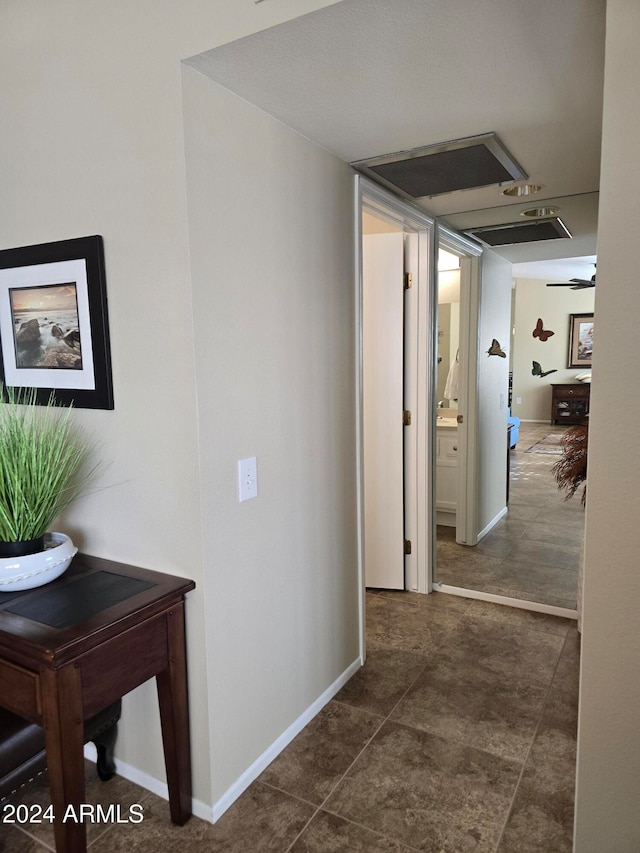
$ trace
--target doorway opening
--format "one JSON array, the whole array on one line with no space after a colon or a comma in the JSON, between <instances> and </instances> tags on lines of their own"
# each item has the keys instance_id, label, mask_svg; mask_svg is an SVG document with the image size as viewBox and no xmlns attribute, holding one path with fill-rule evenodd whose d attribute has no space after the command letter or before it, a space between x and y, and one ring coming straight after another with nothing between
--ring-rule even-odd
<instances>
[{"instance_id":1,"label":"doorway opening","mask_svg":"<svg viewBox=\"0 0 640 853\"><path fill-rule=\"evenodd\" d=\"M383 588L428 593L431 588L433 546L431 508L432 476L432 443L433 351L430 324L433 308L433 257L434 221L422 212L362 176L356 176L356 291L358 414L358 480L359 565L362 594L361 636L364 650L364 593L367 588Z\"/></svg>"}]
</instances>

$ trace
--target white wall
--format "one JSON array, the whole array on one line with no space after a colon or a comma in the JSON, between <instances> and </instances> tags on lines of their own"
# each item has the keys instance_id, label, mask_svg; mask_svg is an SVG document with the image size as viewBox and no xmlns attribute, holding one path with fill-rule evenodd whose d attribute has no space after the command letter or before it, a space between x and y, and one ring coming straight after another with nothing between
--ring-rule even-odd
<instances>
[{"instance_id":1,"label":"white wall","mask_svg":"<svg viewBox=\"0 0 640 853\"><path fill-rule=\"evenodd\" d=\"M640 398L636 393L633 372L637 363L637 320L640 304L636 270L637 225L640 220L640 161L637 142L640 135L640 113L630 105L637 104L640 76L637 49L640 26L640 5L634 0L607 0L607 16L603 138L598 250L598 286L596 294L597 342L594 360L590 423L582 657L575 838L575 853L635 853L640 847L640 755L638 718L640 706L640 621L640 562L638 558L638 520L640 516L640 455L637 451ZM624 419L612 421L612 412L620 413L624 405Z\"/></svg>"},{"instance_id":2,"label":"white wall","mask_svg":"<svg viewBox=\"0 0 640 853\"><path fill-rule=\"evenodd\" d=\"M482 257L482 270L479 323L478 400L478 530L482 531L496 518L506 505L507 404L511 301L511 264L490 250L484 250ZM493 338L498 340L508 357L491 356L487 354Z\"/></svg>"},{"instance_id":3,"label":"white wall","mask_svg":"<svg viewBox=\"0 0 640 853\"><path fill-rule=\"evenodd\" d=\"M355 331L353 273L353 174L348 166L187 66L183 71L187 174L199 416L204 571L214 803L218 801L239 776L358 658L355 426ZM245 503L237 503L236 459L257 456L259 496Z\"/></svg>"},{"instance_id":4,"label":"white wall","mask_svg":"<svg viewBox=\"0 0 640 853\"><path fill-rule=\"evenodd\" d=\"M594 311L594 288L575 291L570 288L548 288L545 280L529 279L515 279L515 334L513 344L513 393L512 414L525 420L550 422L551 413L551 383L574 383L576 374L585 372L585 368L568 368L569 319L571 314L590 313ZM532 334L539 317L543 319L543 329L553 331L554 335L543 342ZM556 369L556 372L542 378L532 375L532 360L539 362L543 371ZM517 396L522 399L521 405L516 402Z\"/></svg>"},{"instance_id":5,"label":"white wall","mask_svg":"<svg viewBox=\"0 0 640 853\"><path fill-rule=\"evenodd\" d=\"M0 6L0 104L3 128L0 137L0 249L97 233L104 236L115 403L114 412L77 411L78 419L93 431L109 464L96 493L69 513L63 524L82 548L93 554L195 578L199 588L188 596L187 613L195 797L211 803L208 726L206 615L199 484L200 480L191 287L189 266L180 60L196 53L329 4L318 0L277 0L257 5L229 0L184 0L179 4L150 4L141 0L114 0L104 5L78 0L6 0ZM150 683L127 698L117 750L118 758L159 779L165 778L154 688ZM315 630L319 668L293 699L296 707L330 675L331 663L349 646L340 621L334 633L331 620L325 637ZM282 540L293 523L299 537L316 535L315 507L305 501L294 517L278 516L272 536ZM316 620L322 621L337 592L327 589L322 574L305 563L299 583L317 591L319 602ZM286 404L294 421L305 411L309 394L294 384ZM204 438L212 443L236 421L235 412L225 408ZM271 339L280 339L291 332L284 302L270 329ZM306 351L314 377L333 356L321 349ZM237 569L229 574L239 597L247 578ZM341 329L331 328L337 340L331 340L342 359ZM344 454L344 435L326 437L337 442L336 455ZM337 535L337 552L351 535L349 530ZM336 505L343 505L342 482L336 482ZM295 637L306 636L308 625L299 623ZM313 459L317 446L310 442L304 455ZM206 566L214 564L207 541ZM311 653L303 643L299 656ZM331 310L321 301L319 313ZM257 719L265 709L253 708ZM282 594L296 595L295 586ZM319 244L326 250L330 236Z\"/></svg>"}]
</instances>

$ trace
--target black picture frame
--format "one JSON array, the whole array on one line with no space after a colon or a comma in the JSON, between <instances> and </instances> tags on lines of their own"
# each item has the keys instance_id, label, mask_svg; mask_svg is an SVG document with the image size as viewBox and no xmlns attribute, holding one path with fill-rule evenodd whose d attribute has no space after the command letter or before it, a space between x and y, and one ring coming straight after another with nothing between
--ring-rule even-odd
<instances>
[{"instance_id":1,"label":"black picture frame","mask_svg":"<svg viewBox=\"0 0 640 853\"><path fill-rule=\"evenodd\" d=\"M590 313L570 314L568 368L592 368L594 328L594 314Z\"/></svg>"},{"instance_id":2,"label":"black picture frame","mask_svg":"<svg viewBox=\"0 0 640 853\"><path fill-rule=\"evenodd\" d=\"M101 236L93 235L55 242L0 250L0 377L3 389L9 387L21 390L35 388L37 402L45 406L53 396L55 403L79 408L114 409L103 240ZM63 315L67 323L57 321Z\"/></svg>"}]
</instances>

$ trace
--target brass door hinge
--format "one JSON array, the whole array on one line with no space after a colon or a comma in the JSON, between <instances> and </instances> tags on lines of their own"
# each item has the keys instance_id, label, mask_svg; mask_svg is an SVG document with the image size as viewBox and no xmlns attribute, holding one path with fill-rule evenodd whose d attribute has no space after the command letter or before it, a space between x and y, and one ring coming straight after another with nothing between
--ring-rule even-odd
<instances>
[{"instance_id":1,"label":"brass door hinge","mask_svg":"<svg viewBox=\"0 0 640 853\"><path fill-rule=\"evenodd\" d=\"M407 555L411 555L412 553L412 545L411 540L404 539L404 554Z\"/></svg>"},{"instance_id":2,"label":"brass door hinge","mask_svg":"<svg viewBox=\"0 0 640 853\"><path fill-rule=\"evenodd\" d=\"M407 410L404 410L403 413L403 418L402 418L404 427L405 426L407 426L411 425L412 418L411 411Z\"/></svg>"},{"instance_id":3,"label":"brass door hinge","mask_svg":"<svg viewBox=\"0 0 640 853\"><path fill-rule=\"evenodd\" d=\"M412 272L408 272L404 274L404 289L407 290L411 288L412 288L413 282Z\"/></svg>"}]
</instances>

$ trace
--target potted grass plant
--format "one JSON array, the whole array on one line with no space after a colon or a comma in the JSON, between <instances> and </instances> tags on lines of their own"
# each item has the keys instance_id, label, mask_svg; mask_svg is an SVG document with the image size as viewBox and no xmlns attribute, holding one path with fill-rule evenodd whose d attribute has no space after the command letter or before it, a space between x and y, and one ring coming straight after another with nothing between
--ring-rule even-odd
<instances>
[{"instance_id":1,"label":"potted grass plant","mask_svg":"<svg viewBox=\"0 0 640 853\"><path fill-rule=\"evenodd\" d=\"M81 494L95 469L88 468L92 446L72 418L72 406L56 406L53 394L45 406L37 405L35 389L19 390L8 388L0 405L0 591L12 591L40 585L56 577L66 569L77 550L67 535L49 532L49 528L62 511Z\"/></svg>"}]
</instances>

